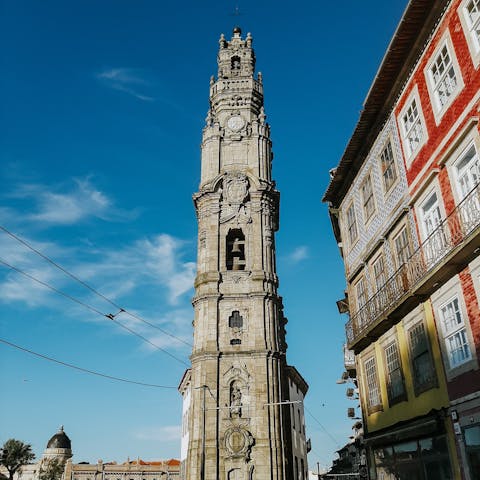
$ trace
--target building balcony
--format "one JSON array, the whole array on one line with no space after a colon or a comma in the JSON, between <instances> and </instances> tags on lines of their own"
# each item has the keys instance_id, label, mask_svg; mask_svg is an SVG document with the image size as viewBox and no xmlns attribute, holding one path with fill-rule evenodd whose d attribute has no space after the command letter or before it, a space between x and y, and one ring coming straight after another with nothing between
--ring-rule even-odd
<instances>
[{"instance_id":1,"label":"building balcony","mask_svg":"<svg viewBox=\"0 0 480 480\"><path fill-rule=\"evenodd\" d=\"M365 305L352 315L346 326L347 346L357 354L385 332L418 305L426 300L441 285L461 270L480 253L480 184L477 184L474 188L451 213L447 218L443 220L429 236L396 272L388 279L383 287L367 301Z\"/></svg>"}]
</instances>

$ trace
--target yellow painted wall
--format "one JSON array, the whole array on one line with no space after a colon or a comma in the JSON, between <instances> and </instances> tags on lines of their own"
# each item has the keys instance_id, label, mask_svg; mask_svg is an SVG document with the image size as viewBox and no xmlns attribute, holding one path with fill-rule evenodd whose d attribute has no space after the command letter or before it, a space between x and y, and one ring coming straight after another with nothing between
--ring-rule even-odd
<instances>
[{"instance_id":1,"label":"yellow painted wall","mask_svg":"<svg viewBox=\"0 0 480 480\"><path fill-rule=\"evenodd\" d=\"M425 323L429 338L432 355L434 361L438 382L438 388L433 388L415 397L409 354L408 340L401 321L394 327L398 343L408 400L400 402L390 407L388 401L386 374L386 369L382 344L382 339L390 335L390 331L375 342L374 347L377 366L377 371L383 406L383 411L376 412L366 416L368 432L371 433L402 421L425 415L433 409L440 409L449 405L447 389L441 356L431 304L429 300L424 303ZM361 383L365 377L363 367L364 360L370 356L373 351L369 350L365 356L363 352L359 355L362 368ZM363 386L361 398L363 403L366 399L365 386ZM367 413L366 404L363 404L363 412Z\"/></svg>"}]
</instances>

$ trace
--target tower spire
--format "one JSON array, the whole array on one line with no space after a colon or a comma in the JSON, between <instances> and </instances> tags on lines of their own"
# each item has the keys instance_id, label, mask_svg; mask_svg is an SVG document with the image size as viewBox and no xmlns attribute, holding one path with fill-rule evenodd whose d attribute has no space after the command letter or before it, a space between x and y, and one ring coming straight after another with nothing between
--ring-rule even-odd
<instances>
[{"instance_id":1,"label":"tower spire","mask_svg":"<svg viewBox=\"0 0 480 480\"><path fill-rule=\"evenodd\" d=\"M234 27L230 41L222 34L219 41L217 77L210 80L210 105L202 138L201 177L199 191L193 196L198 222L197 276L195 281L194 312L194 342L191 358L192 366L182 380L180 390L184 397L185 434L182 440L182 470L184 479L193 480L289 480L293 478L294 457L301 458L306 470L306 450L304 433L295 443L304 450L294 453L291 403L303 407L296 398L291 402L292 386L300 387L301 395L306 394L306 384L295 369L286 364L285 323L282 300L277 291L278 285L275 256L275 233L278 229L279 194L272 179L272 153L269 126L266 122L261 74L255 75L255 57L250 32L243 38L240 27Z\"/></svg>"}]
</instances>

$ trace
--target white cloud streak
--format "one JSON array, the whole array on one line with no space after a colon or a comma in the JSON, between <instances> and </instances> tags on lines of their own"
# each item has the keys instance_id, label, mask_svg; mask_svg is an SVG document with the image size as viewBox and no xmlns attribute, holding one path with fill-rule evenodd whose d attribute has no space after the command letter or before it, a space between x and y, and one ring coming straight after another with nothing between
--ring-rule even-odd
<instances>
[{"instance_id":1,"label":"white cloud streak","mask_svg":"<svg viewBox=\"0 0 480 480\"><path fill-rule=\"evenodd\" d=\"M298 263L308 258L309 256L308 247L306 246L300 246L296 248L295 248L293 252L288 256L288 260L293 263Z\"/></svg>"},{"instance_id":2,"label":"white cloud streak","mask_svg":"<svg viewBox=\"0 0 480 480\"><path fill-rule=\"evenodd\" d=\"M134 437L139 440L145 440L161 442L169 442L175 440L180 440L181 436L181 425L175 425L173 426L148 427L138 430L134 433Z\"/></svg>"},{"instance_id":3,"label":"white cloud streak","mask_svg":"<svg viewBox=\"0 0 480 480\"><path fill-rule=\"evenodd\" d=\"M155 100L154 98L141 92L139 89L148 87L150 84L146 79L142 77L140 71L127 68L111 68L102 71L96 75L96 78L101 81L107 86L112 89L126 93L142 101L150 102Z\"/></svg>"},{"instance_id":4,"label":"white cloud streak","mask_svg":"<svg viewBox=\"0 0 480 480\"><path fill-rule=\"evenodd\" d=\"M183 261L182 247L186 243L167 234L160 234L152 238L138 240L117 250L97 248L94 252L81 252L77 249L65 249L50 243L40 243L24 237L34 248L46 254L80 279L90 284L112 301L120 304L127 310L166 331L174 332L176 336L187 342L191 341L191 312L179 304L181 297L193 287L195 271L193 262ZM113 306L86 289L59 270L2 232L0 239L1 259L41 281L105 313L113 313ZM71 316L83 321L105 322L105 318L88 311L33 280L0 263L0 304L10 304L23 305L26 309L46 308L52 311L64 311L67 302ZM118 321L145 336L158 347L171 349L185 348L184 344L152 328L135 318L122 313ZM121 329L116 329L120 334L125 332Z\"/></svg>"},{"instance_id":5,"label":"white cloud streak","mask_svg":"<svg viewBox=\"0 0 480 480\"><path fill-rule=\"evenodd\" d=\"M8 197L27 202L31 213L26 215L13 208L0 209L0 224L10 228L35 249L42 253L122 307L164 330L174 332L176 336L187 342L191 341L191 311L185 307L185 294L193 288L196 264L183 258L190 243L165 233L139 238L119 244L100 246L89 243L73 247L64 247L57 241L37 241L32 233L52 227L75 225L84 220L99 218L106 220L128 218L131 213L120 212L113 207L113 201L104 193L99 190L87 179L81 180L76 179L72 188L53 187L37 184L19 185ZM103 313L116 313L115 307L90 291L3 231L0 231L0 259L43 282L93 307ZM65 304L69 305L69 316L79 321L94 322L105 322L105 318L87 310L41 284L0 263L0 305L13 305L31 310L41 308L55 312L65 311ZM154 344L162 348L185 348L184 344L167 336L136 319L123 313L117 320L150 339ZM125 333L122 329L114 327L120 333Z\"/></svg>"},{"instance_id":6,"label":"white cloud streak","mask_svg":"<svg viewBox=\"0 0 480 480\"><path fill-rule=\"evenodd\" d=\"M17 186L15 191L7 195L11 198L21 199L33 202L32 213L22 217L24 221L36 223L43 226L54 225L71 225L92 217L100 218L104 220L113 219L117 220L130 219L136 217L136 212L122 211L114 207L113 200L94 186L88 178L73 179L73 185L68 188L64 185L49 186L41 184L24 184ZM7 209L0 209L0 219L8 223L14 216L14 212Z\"/></svg>"}]
</instances>

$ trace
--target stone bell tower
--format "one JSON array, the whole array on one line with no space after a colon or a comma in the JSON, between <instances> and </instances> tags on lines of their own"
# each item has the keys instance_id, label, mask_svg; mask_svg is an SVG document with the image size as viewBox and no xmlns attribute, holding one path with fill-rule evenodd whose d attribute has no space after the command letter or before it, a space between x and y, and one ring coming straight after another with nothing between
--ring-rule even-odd
<instances>
[{"instance_id":1,"label":"stone bell tower","mask_svg":"<svg viewBox=\"0 0 480 480\"><path fill-rule=\"evenodd\" d=\"M192 365L179 386L184 398L183 458L182 473L185 480L286 480L305 478L306 464L306 448L293 447L297 437L292 436L294 407L300 404L303 422L302 400L290 401L293 384L305 394L308 387L295 369L286 364L285 323L281 296L277 295L278 281L276 270L274 233L279 229L279 195L271 176L272 156L269 126L264 112L262 75L255 76L255 57L250 33L243 39L237 26L230 41L220 36L218 58L218 77L210 79L210 105L202 138L201 175L199 191L193 196L198 220L198 257L194 300L194 343L191 359ZM294 448L302 452L302 476L295 464ZM305 428L298 439L305 444Z\"/></svg>"}]
</instances>

